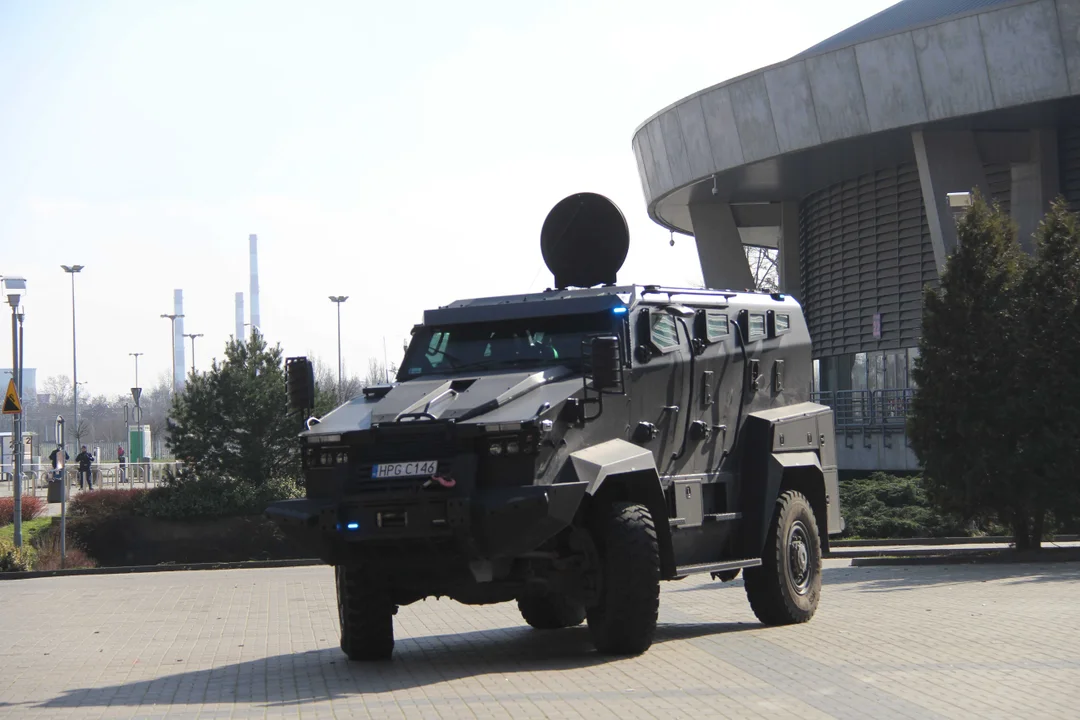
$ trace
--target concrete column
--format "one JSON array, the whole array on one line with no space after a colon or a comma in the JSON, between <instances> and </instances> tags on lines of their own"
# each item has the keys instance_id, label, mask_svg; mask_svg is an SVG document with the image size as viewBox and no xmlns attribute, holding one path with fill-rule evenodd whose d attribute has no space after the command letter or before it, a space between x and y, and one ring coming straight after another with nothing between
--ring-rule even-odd
<instances>
[{"instance_id":1,"label":"concrete column","mask_svg":"<svg viewBox=\"0 0 1080 720\"><path fill-rule=\"evenodd\" d=\"M947 257L956 248L956 233L955 222L947 202L947 194L953 192L968 192L977 188L984 198L991 199L974 134L970 131L960 131L914 130L912 137L929 228L939 275L943 270Z\"/></svg>"},{"instance_id":2,"label":"concrete column","mask_svg":"<svg viewBox=\"0 0 1080 720\"><path fill-rule=\"evenodd\" d=\"M779 267L779 286L781 292L798 300L801 300L801 271L799 245L799 222L798 203L794 201L783 201L781 205L781 230L778 261Z\"/></svg>"},{"instance_id":3,"label":"concrete column","mask_svg":"<svg viewBox=\"0 0 1080 720\"><path fill-rule=\"evenodd\" d=\"M706 203L689 206L705 287L716 289L744 290L753 288L753 279L730 204Z\"/></svg>"},{"instance_id":4,"label":"concrete column","mask_svg":"<svg viewBox=\"0 0 1080 720\"><path fill-rule=\"evenodd\" d=\"M1030 253L1034 251L1033 234L1060 190L1058 146L1056 127L1030 131L1031 148L1030 161L1021 163L1013 163L1011 167L1011 216L1018 226L1018 238L1023 249Z\"/></svg>"}]
</instances>

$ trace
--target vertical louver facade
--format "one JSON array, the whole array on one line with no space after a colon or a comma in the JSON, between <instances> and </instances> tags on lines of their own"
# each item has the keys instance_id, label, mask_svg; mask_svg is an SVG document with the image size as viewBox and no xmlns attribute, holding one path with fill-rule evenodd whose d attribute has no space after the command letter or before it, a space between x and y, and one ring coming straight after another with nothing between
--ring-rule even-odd
<instances>
[{"instance_id":1,"label":"vertical louver facade","mask_svg":"<svg viewBox=\"0 0 1080 720\"><path fill-rule=\"evenodd\" d=\"M1080 126L1073 126L1060 128L1058 140L1060 153L1061 191L1073 212L1080 212Z\"/></svg>"},{"instance_id":2,"label":"vertical louver facade","mask_svg":"<svg viewBox=\"0 0 1080 720\"><path fill-rule=\"evenodd\" d=\"M920 336L923 286L937 283L937 273L917 170L914 164L905 164L839 183L807 196L800 204L800 244L803 302L814 344L814 358L872 351L914 347ZM874 313L881 313L881 338L873 337Z\"/></svg>"}]
</instances>

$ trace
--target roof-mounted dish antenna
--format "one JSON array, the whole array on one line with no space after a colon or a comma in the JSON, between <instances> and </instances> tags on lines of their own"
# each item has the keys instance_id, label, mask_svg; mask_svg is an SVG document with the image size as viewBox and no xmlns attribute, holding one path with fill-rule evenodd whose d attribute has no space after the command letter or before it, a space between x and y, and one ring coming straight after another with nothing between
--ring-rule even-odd
<instances>
[{"instance_id":1,"label":"roof-mounted dish antenna","mask_svg":"<svg viewBox=\"0 0 1080 720\"><path fill-rule=\"evenodd\" d=\"M595 193L584 192L568 196L555 205L547 215L541 231L541 249L545 263L554 276L556 287L560 289L568 287L589 287L615 284L617 273L626 258L629 242L628 226L618 206L608 198Z\"/></svg>"}]
</instances>

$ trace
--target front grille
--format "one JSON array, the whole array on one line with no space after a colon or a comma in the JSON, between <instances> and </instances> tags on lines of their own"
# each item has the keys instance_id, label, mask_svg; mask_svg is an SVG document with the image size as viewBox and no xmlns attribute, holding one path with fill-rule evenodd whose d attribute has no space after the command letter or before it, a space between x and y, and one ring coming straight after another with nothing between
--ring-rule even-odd
<instances>
[{"instance_id":1,"label":"front grille","mask_svg":"<svg viewBox=\"0 0 1080 720\"><path fill-rule=\"evenodd\" d=\"M404 423L404 427L397 425L374 428L363 443L355 448L355 459L358 463L367 464L370 478L370 465L379 462L391 462L421 459L438 459L452 456L460 452L462 445L455 437L452 427L441 425L431 427L423 427L427 423L415 423L422 427L410 427L413 423Z\"/></svg>"}]
</instances>

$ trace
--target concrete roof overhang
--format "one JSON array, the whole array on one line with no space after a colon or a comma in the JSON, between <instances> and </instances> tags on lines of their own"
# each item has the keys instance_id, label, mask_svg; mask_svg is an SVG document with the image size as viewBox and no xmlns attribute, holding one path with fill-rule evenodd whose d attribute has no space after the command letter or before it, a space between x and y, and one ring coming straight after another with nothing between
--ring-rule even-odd
<instances>
[{"instance_id":1,"label":"concrete roof overhang","mask_svg":"<svg viewBox=\"0 0 1080 720\"><path fill-rule=\"evenodd\" d=\"M1028 142L1019 131L1060 124L1063 117L1080 118L1080 0L1014 0L986 10L959 15L815 55L804 55L701 91L661 111L637 129L632 143L650 216L666 228L692 234L688 205L701 202L760 203L802 198L811 191L881 168L915 160L910 131L921 128L975 130L986 162L1021 160Z\"/></svg>"}]
</instances>

